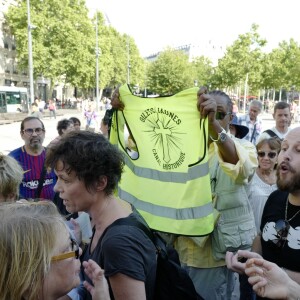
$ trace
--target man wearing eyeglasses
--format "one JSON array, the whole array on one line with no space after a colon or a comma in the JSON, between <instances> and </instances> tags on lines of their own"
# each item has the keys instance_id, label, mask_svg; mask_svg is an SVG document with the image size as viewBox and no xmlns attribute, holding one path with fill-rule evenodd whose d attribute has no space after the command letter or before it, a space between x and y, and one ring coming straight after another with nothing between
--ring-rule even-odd
<instances>
[{"instance_id":1,"label":"man wearing eyeglasses","mask_svg":"<svg viewBox=\"0 0 300 300\"><path fill-rule=\"evenodd\" d=\"M46 171L44 164L46 154L46 150L43 144L45 137L45 128L43 123L38 117L28 116L21 123L20 133L21 137L24 141L24 146L16 149L10 152L9 155L15 158L21 165L23 167L24 173L23 179L20 185L20 198L27 199L41 198L42 199L53 200L54 196L54 191L53 189L56 182L56 176L53 170L49 171Z\"/></svg>"}]
</instances>

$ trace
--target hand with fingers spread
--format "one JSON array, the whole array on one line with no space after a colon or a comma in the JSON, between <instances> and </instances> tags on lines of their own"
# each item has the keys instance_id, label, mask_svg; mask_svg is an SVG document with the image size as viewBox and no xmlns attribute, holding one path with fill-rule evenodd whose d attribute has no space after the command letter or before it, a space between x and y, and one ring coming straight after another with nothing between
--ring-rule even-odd
<instances>
[{"instance_id":1,"label":"hand with fingers spread","mask_svg":"<svg viewBox=\"0 0 300 300\"><path fill-rule=\"evenodd\" d=\"M92 295L92 299L95 300L110 300L109 290L108 286L107 281L104 275L104 270L94 261L90 259L91 260L85 261L83 262L84 270L88 277L93 281L93 285L90 284L86 281L83 283L85 287L90 293Z\"/></svg>"},{"instance_id":2,"label":"hand with fingers spread","mask_svg":"<svg viewBox=\"0 0 300 300\"><path fill-rule=\"evenodd\" d=\"M261 297L267 297L273 299L298 299L300 292L300 286L289 277L286 272L275 264L265 260L261 259L254 258L248 260L246 264L245 272L249 277L248 282L253 286L253 290Z\"/></svg>"}]
</instances>

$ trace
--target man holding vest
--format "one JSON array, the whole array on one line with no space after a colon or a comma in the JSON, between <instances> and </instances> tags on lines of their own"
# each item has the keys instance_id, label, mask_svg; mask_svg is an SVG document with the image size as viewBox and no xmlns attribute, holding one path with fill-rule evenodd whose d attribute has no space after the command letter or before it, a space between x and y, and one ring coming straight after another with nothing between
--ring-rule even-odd
<instances>
[{"instance_id":1,"label":"man holding vest","mask_svg":"<svg viewBox=\"0 0 300 300\"><path fill-rule=\"evenodd\" d=\"M227 250L250 249L256 233L254 218L248 199L245 188L257 165L255 146L247 140L238 139L229 133L229 127L232 117L232 102L228 95L220 91L212 91L204 94L202 89L198 91L198 108L202 118L208 118L209 146L209 167L211 182L211 187L214 198L215 207L221 214L212 234L206 237L193 237L179 236L175 242L175 246L179 253L181 262L186 268L193 281L197 291L203 298L211 300L230 299L234 288L234 273L226 268L225 255Z\"/></svg>"},{"instance_id":2,"label":"man holding vest","mask_svg":"<svg viewBox=\"0 0 300 300\"><path fill-rule=\"evenodd\" d=\"M198 105L201 115L201 123L207 120L208 132L209 154L207 159L208 171L211 183L211 189L214 196L214 206L220 212L220 217L212 234L203 237L192 233L199 224L204 228L203 219L199 218L187 234L177 231L164 231L176 234L175 246L179 253L182 264L186 267L198 293L205 299L230 299L234 284L233 272L227 269L225 261L226 250L250 249L256 233L254 218L247 196L245 188L249 178L254 172L257 165L256 151L253 144L245 140L236 139L229 132L229 127L232 117L232 103L228 95L220 91L213 91L208 94L202 94L200 89L198 93ZM157 201L161 204L164 199L163 192L170 189L171 182L165 183L166 173L157 181L152 190L152 195L156 189L160 193ZM185 221L191 222L192 218L205 213L209 202L194 214L189 215L188 220L184 220L185 214L181 214L178 222L174 219L170 222L173 230L181 222L180 230L184 229ZM206 191L203 185L199 184L185 192L185 201L192 194L196 194L198 199L204 199L207 195L211 198L211 191ZM132 102L132 94L121 86L120 93L123 102L128 94L131 100L126 102L127 114L127 122L129 113L136 107ZM171 189L173 195L172 199L177 200L182 192L191 181L191 179L175 192ZM193 152L189 155L194 157L197 144L203 138L199 136L186 142L193 143ZM126 176L121 177L123 184L129 184L133 182L137 185L136 180L128 180L129 168ZM119 99L115 99L113 106L121 110L125 107ZM142 114L143 119L153 116L157 117L157 110L151 115L152 110L147 110L148 114ZM143 130L140 125L136 132L131 131L136 139ZM150 196L146 185L141 196ZM185 102L179 102L177 106L181 107L181 103L187 105L188 95L185 95ZM160 218L153 218L155 230ZM134 167L140 172L141 168L145 171L145 165ZM139 143L138 151L142 154L141 148L144 144ZM191 110L195 110L195 102L191 102ZM160 173L152 170L147 176ZM196 130L196 122L189 130ZM159 212L160 216L166 211L161 208ZM179 177L173 175L173 179L178 181ZM135 205L140 204L135 196ZM203 172L202 167L194 171ZM119 91L116 91L116 98L119 98ZM186 212L186 209L179 209L175 210ZM199 173L192 173L194 178ZM124 197L120 193L120 198Z\"/></svg>"},{"instance_id":3,"label":"man holding vest","mask_svg":"<svg viewBox=\"0 0 300 300\"><path fill-rule=\"evenodd\" d=\"M272 137L277 137L282 140L284 139L284 138L290 130L291 117L290 106L288 103L284 102L277 102L275 106L274 105L274 110L273 117L275 121L275 125L274 127L263 132L259 138L258 142L264 139L266 139Z\"/></svg>"}]
</instances>

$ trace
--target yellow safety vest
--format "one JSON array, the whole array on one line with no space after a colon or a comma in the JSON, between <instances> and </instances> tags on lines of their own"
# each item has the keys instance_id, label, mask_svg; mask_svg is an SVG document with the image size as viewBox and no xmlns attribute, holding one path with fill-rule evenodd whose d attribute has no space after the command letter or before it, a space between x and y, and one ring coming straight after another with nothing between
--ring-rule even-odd
<instances>
[{"instance_id":1,"label":"yellow safety vest","mask_svg":"<svg viewBox=\"0 0 300 300\"><path fill-rule=\"evenodd\" d=\"M214 225L213 209L209 175L207 142L208 132L207 120L201 120L196 107L198 87L185 90L172 96L155 98L143 98L133 95L128 86L124 85L119 88L121 101L126 105L124 111L117 111L113 118L110 140L113 144L117 144L119 148L125 155L125 166L121 181L118 187L118 194L120 198L133 204L145 219L151 228L159 231L191 236L207 235L213 231ZM128 136L133 138L134 147L132 141L128 143ZM129 130L126 134L126 125Z\"/></svg>"}]
</instances>

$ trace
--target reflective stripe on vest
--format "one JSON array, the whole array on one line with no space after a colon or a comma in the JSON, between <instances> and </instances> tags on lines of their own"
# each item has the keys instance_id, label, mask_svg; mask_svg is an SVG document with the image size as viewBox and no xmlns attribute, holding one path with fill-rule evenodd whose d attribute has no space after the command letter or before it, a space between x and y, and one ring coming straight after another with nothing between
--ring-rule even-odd
<instances>
[{"instance_id":1,"label":"reflective stripe on vest","mask_svg":"<svg viewBox=\"0 0 300 300\"><path fill-rule=\"evenodd\" d=\"M198 88L187 89L173 96L156 98L141 98L133 95L126 84L119 88L121 100L126 104L123 112L118 111L114 117L111 132L111 142L118 144L119 149L125 153L125 161L124 172L118 188L119 197L133 204L146 220L150 227L160 231L178 234L194 236L206 235L213 231L214 223L208 164L207 137L207 121L201 120L196 106ZM129 134L125 134L124 123L128 127ZM128 135L133 139L128 142Z\"/></svg>"}]
</instances>

